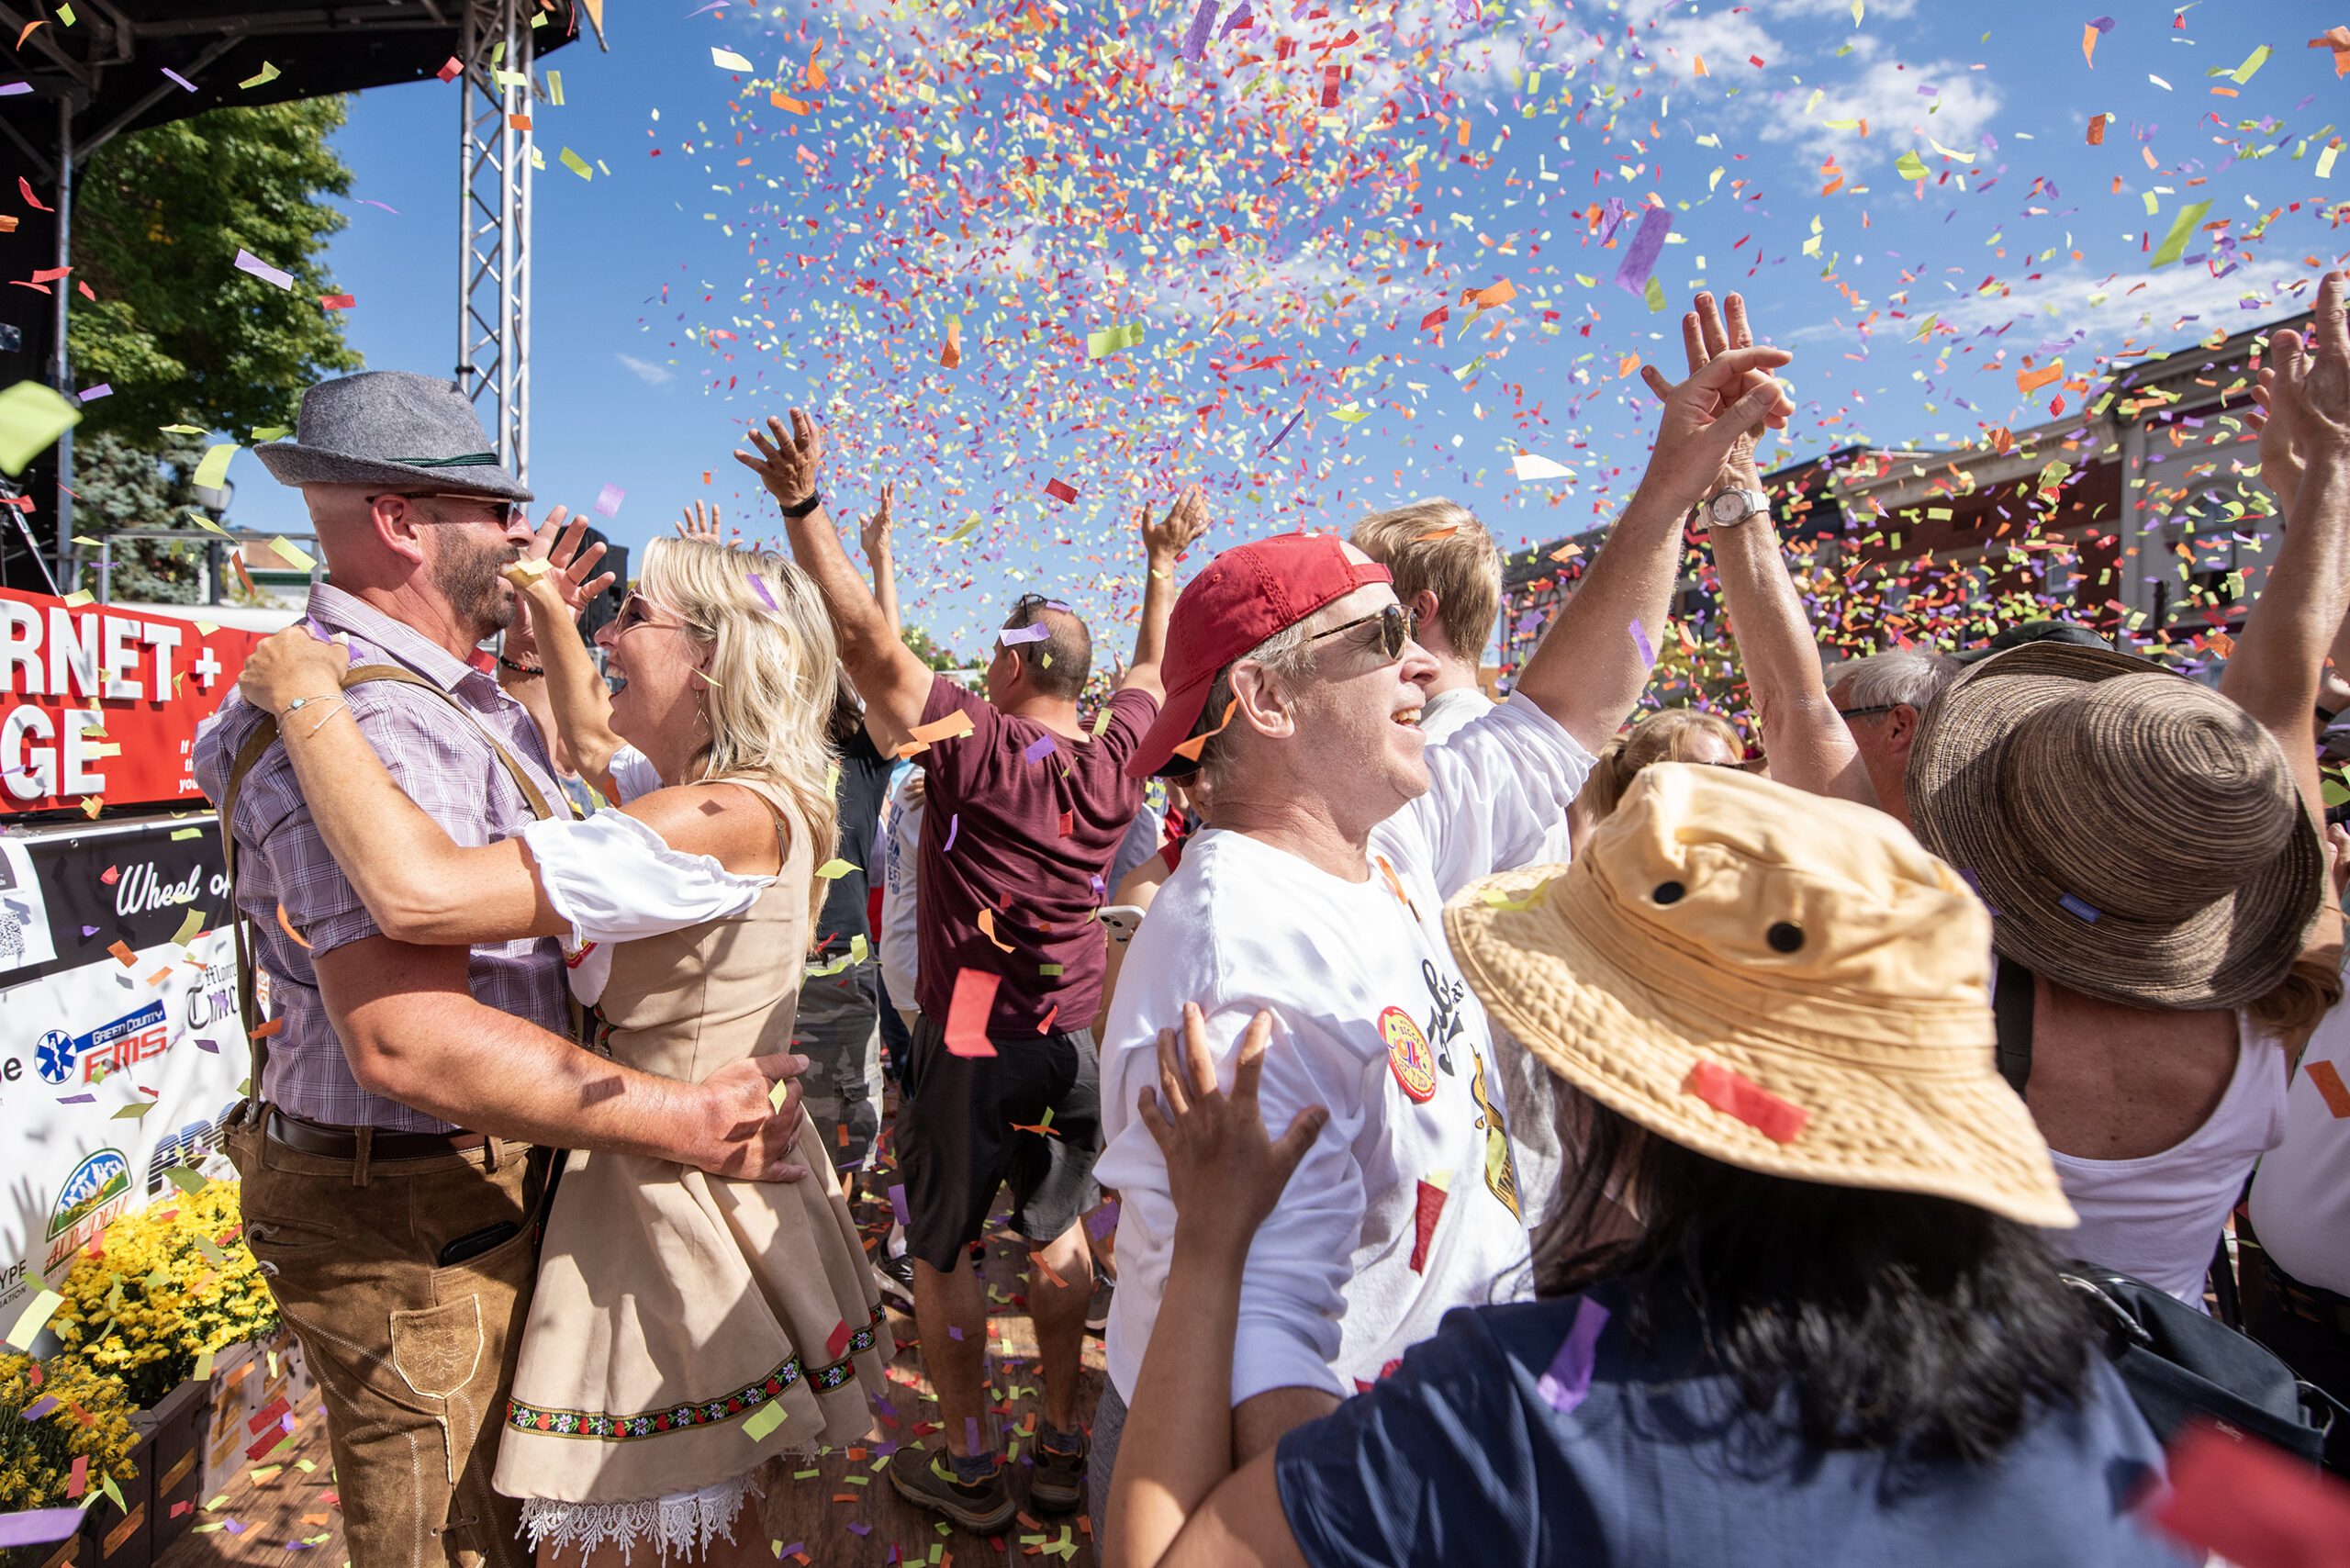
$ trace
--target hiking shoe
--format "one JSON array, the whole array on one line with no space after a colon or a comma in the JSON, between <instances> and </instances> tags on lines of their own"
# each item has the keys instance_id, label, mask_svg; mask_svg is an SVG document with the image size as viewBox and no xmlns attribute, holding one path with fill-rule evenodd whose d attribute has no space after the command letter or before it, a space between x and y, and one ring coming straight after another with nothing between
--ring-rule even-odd
<instances>
[{"instance_id":1,"label":"hiking shoe","mask_svg":"<svg viewBox=\"0 0 2350 1568\"><path fill-rule=\"evenodd\" d=\"M1016 1504L1006 1483L1003 1467L999 1461L985 1482L967 1484L957 1478L946 1450L932 1450L911 1447L899 1449L890 1459L888 1473L892 1486L902 1497L918 1506L938 1512L964 1529L978 1535L995 1535L1007 1528L1015 1517Z\"/></svg>"},{"instance_id":2,"label":"hiking shoe","mask_svg":"<svg viewBox=\"0 0 2350 1568\"><path fill-rule=\"evenodd\" d=\"M1082 1504L1090 1442L1081 1429L1073 1434L1077 1446L1067 1452L1047 1446L1041 1424L1033 1455L1035 1473L1032 1487L1032 1502L1039 1511L1059 1513L1076 1511Z\"/></svg>"}]
</instances>

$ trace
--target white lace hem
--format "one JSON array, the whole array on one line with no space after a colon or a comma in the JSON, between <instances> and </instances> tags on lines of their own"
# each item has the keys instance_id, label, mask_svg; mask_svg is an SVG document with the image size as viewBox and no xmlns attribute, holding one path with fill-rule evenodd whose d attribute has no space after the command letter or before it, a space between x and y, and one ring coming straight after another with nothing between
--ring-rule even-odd
<instances>
[{"instance_id":1,"label":"white lace hem","mask_svg":"<svg viewBox=\"0 0 2350 1568\"><path fill-rule=\"evenodd\" d=\"M673 1553L684 1561L703 1557L714 1539L722 1536L733 1542L733 1523L746 1496L761 1495L755 1471L694 1491L640 1501L598 1504L567 1502L541 1498L523 1498L523 1529L534 1551L577 1552L583 1558L602 1545L618 1545L625 1564L634 1546L649 1541L665 1562Z\"/></svg>"}]
</instances>

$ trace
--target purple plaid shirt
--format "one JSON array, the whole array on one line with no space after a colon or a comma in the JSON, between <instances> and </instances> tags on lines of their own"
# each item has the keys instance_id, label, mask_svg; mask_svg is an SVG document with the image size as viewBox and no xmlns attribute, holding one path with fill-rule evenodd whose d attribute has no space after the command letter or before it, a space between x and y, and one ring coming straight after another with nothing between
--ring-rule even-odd
<instances>
[{"instance_id":1,"label":"purple plaid shirt","mask_svg":"<svg viewBox=\"0 0 2350 1568\"><path fill-rule=\"evenodd\" d=\"M273 1014L285 1024L269 1040L263 1098L296 1114L329 1124L418 1132L450 1132L452 1125L361 1089L353 1078L318 989L313 956L381 933L318 833L283 745L267 750L242 783L234 823L240 909L249 918L256 964L266 974ZM329 585L312 588L308 613L322 628L349 633L356 663L401 665L448 690L459 707L394 681L368 682L346 693L352 716L401 789L461 846L477 846L513 835L534 816L482 734L495 734L559 811L565 799L534 722L495 682L413 629ZM470 989L476 1001L562 1035L569 1029L569 1012L559 944L544 937L475 946L469 964ZM196 778L207 796L218 801L235 756L262 716L232 692L196 741ZM290 940L276 917L279 904L311 950Z\"/></svg>"}]
</instances>

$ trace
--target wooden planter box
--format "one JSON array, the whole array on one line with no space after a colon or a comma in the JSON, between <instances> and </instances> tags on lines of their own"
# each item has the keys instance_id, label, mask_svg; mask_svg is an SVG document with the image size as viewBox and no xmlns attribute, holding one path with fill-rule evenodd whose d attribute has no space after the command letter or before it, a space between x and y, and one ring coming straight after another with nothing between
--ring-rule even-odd
<instances>
[{"instance_id":1,"label":"wooden planter box","mask_svg":"<svg viewBox=\"0 0 2350 1568\"><path fill-rule=\"evenodd\" d=\"M78 1538L77 1568L147 1568L195 1522L193 1503L202 1436L212 1400L212 1381L187 1380L151 1409L135 1412L129 1418L138 1439L130 1456L137 1475L119 1488L129 1507L127 1512L104 1496L91 1506ZM173 1503L191 1502L175 1518L170 1514Z\"/></svg>"},{"instance_id":2,"label":"wooden planter box","mask_svg":"<svg viewBox=\"0 0 2350 1568\"><path fill-rule=\"evenodd\" d=\"M151 1556L157 1559L196 1522L203 1441L214 1396L212 1379L185 1382L147 1415L152 1417L151 1446L141 1481L149 1485L149 1529Z\"/></svg>"}]
</instances>

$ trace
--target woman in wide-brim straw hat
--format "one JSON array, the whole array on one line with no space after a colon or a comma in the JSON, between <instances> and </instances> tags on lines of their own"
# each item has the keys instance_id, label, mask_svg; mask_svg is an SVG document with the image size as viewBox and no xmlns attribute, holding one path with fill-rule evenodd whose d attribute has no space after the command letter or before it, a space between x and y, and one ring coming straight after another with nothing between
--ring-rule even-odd
<instances>
[{"instance_id":1,"label":"woman in wide-brim straw hat","mask_svg":"<svg viewBox=\"0 0 2350 1568\"><path fill-rule=\"evenodd\" d=\"M563 751L618 806L582 821L536 821L513 840L462 848L404 796L354 727L328 720L288 726L290 756L328 846L382 927L417 942L464 944L563 936L575 997L596 1011L593 1047L644 1073L691 1082L748 1057L789 1051L809 937L837 833L826 724L839 681L831 624L804 573L780 557L687 539L655 540L616 619L598 634L621 691L610 695L574 629L572 607L588 586L576 527L539 573L509 568L529 607ZM497 1490L524 1500L523 1523L543 1563L609 1568L635 1553L718 1564L772 1561L753 1498L780 1475L782 1458L867 1437L884 1383L878 1293L827 1153L804 1120L794 1153L806 1174L777 1184L723 1178L643 1153L574 1151L552 1204L510 1400L498 1418ZM278 712L293 697L335 690L346 654L297 628L263 644L240 679L246 700Z\"/></svg>"},{"instance_id":2,"label":"woman in wide-brim straw hat","mask_svg":"<svg viewBox=\"0 0 2350 1568\"><path fill-rule=\"evenodd\" d=\"M2213 691L2146 660L2095 648L2040 643L1986 658L1941 696L1911 751L1907 787L1912 823L1922 843L1964 871L1994 913L2004 1069L2023 1089L2082 1224L2069 1242L2075 1255L2141 1278L2199 1309L2220 1237L2258 1159L2283 1140L2293 1051L2340 994L2338 927L2318 826L2322 812L2311 717L2327 650L2350 602L2350 342L2340 273L2325 278L2308 353L2300 333L2276 332L2261 379L2263 476L2293 524L2276 540L2270 572Z\"/></svg>"},{"instance_id":3,"label":"woman in wide-brim straw hat","mask_svg":"<svg viewBox=\"0 0 2350 1568\"><path fill-rule=\"evenodd\" d=\"M1222 1406L1241 1260L1320 1114L1270 1143L1254 1102L1264 1026L1243 1041L1227 1097L1196 1014L1161 1038L1160 1087L1142 1111L1167 1153L1179 1216L1173 1264L1112 1492L1108 1563L2177 1563L2127 1509L2133 1487L2160 1471L2161 1450L2055 1272L2040 1232L2073 1218L2029 1113L1993 1069L1986 912L1957 875L1882 813L1719 768L1664 762L1643 771L1573 865L1507 873L1469 889L1445 911L1454 950L1483 1003L1565 1084L1583 1160L1534 1244L1535 1302L1456 1311L1386 1379L1233 1473Z\"/></svg>"},{"instance_id":4,"label":"woman in wide-brim straw hat","mask_svg":"<svg viewBox=\"0 0 2350 1568\"><path fill-rule=\"evenodd\" d=\"M1920 841L1966 877L1992 910L2003 1069L2024 1094L2082 1224L2063 1240L2073 1255L2137 1276L2200 1309L2216 1243L2255 1160L2283 1137L2289 1046L2342 994L2315 821L2322 812L2311 714L2328 647L2350 604L2350 343L2338 274L2322 286L2314 355L2293 332L2277 332L2259 395L2275 411L2262 435L2262 474L2295 521L2275 543L2268 579L2236 637L2217 693L2140 657L2043 638L1987 654L1928 709L1908 755L1906 812ZM1768 517L1711 531L1716 565L1777 778L1799 790L1877 804L1849 729L1823 688L1818 648ZM1728 330L1703 295L1684 328L1692 371L1744 336L1734 296Z\"/></svg>"}]
</instances>

